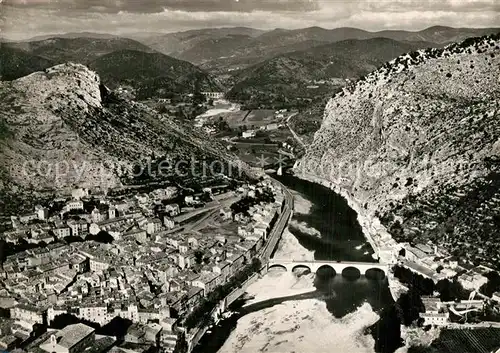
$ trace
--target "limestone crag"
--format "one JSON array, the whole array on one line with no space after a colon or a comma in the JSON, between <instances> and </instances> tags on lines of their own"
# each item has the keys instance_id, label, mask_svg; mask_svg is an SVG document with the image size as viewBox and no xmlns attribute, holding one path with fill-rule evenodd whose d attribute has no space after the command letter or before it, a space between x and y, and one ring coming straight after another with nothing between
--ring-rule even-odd
<instances>
[{"instance_id":1,"label":"limestone crag","mask_svg":"<svg viewBox=\"0 0 500 353\"><path fill-rule=\"evenodd\" d=\"M42 72L37 72L11 82L1 82L0 93L5 114L4 118L9 131L9 138L3 141L2 158L13 182L19 185L37 189L66 186L76 184L89 187L98 185L105 186L116 186L119 182L116 177L105 169L99 172L104 157L100 151L90 149L87 143L81 139L70 123L72 119L82 119L93 110L102 108L100 82L99 77L82 65L69 63L55 66Z\"/></svg>"},{"instance_id":2,"label":"limestone crag","mask_svg":"<svg viewBox=\"0 0 500 353\"><path fill-rule=\"evenodd\" d=\"M326 106L322 125L305 155L294 168L299 175L316 177L328 181L354 203L364 219L371 219L365 227L381 233L385 226L398 241L428 241L439 242L473 260L484 260L497 266L500 259L494 241L500 239L498 228L500 217L499 169L500 123L498 108L500 96L500 62L499 35L472 39L440 49L428 49L400 56L333 97ZM485 247L479 251L464 251L478 238L484 241Z\"/></svg>"}]
</instances>

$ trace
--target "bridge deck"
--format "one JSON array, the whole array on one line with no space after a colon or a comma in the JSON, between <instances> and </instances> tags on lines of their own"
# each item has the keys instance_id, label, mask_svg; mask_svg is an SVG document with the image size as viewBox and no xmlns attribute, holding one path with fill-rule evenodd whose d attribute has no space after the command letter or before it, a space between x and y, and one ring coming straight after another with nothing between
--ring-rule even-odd
<instances>
[{"instance_id":1,"label":"bridge deck","mask_svg":"<svg viewBox=\"0 0 500 353\"><path fill-rule=\"evenodd\" d=\"M356 268L362 275L367 273L369 271L374 269L383 271L386 276L389 272L389 265L375 262L360 262L338 261L324 261L320 260L310 261L301 261L287 260L271 259L268 264L268 268L273 267L283 267L289 271L299 267L305 267L309 268L311 272L315 273L321 268L326 266L333 269L337 272L342 272L348 268Z\"/></svg>"},{"instance_id":2,"label":"bridge deck","mask_svg":"<svg viewBox=\"0 0 500 353\"><path fill-rule=\"evenodd\" d=\"M387 266L387 264L376 262L366 262L344 261L321 260L296 260L276 259L270 259L269 263L282 264L286 263L287 264L295 264L293 263L300 264L340 264L359 265L386 266Z\"/></svg>"}]
</instances>

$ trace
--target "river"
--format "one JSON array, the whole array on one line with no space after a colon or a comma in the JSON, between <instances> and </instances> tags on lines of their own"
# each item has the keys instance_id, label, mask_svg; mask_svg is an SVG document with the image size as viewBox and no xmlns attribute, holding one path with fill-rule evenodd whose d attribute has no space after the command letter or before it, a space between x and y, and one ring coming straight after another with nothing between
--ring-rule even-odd
<instances>
[{"instance_id":1,"label":"river","mask_svg":"<svg viewBox=\"0 0 500 353\"><path fill-rule=\"evenodd\" d=\"M338 274L334 277L318 274L285 272L280 269L271 271L249 287L246 296L229 307L233 315L222 320L203 337L193 352L200 353L253 353L258 352L281 353L325 353L329 352L350 353L374 352L393 353L400 345L399 322L386 279L348 278ZM275 252L274 257L298 260L313 260L373 261L373 251L364 237L355 212L348 206L346 200L325 187L287 175L277 178L293 192L295 200L294 215Z\"/></svg>"}]
</instances>

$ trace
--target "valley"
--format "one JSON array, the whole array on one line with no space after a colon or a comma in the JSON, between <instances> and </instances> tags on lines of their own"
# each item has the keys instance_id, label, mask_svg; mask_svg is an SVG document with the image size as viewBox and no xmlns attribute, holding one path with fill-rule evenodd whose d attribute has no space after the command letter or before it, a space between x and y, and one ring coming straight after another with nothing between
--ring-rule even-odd
<instances>
[{"instance_id":1,"label":"valley","mask_svg":"<svg viewBox=\"0 0 500 353\"><path fill-rule=\"evenodd\" d=\"M459 349L446 338L455 337L469 353L493 352L500 347L500 280L499 235L500 203L498 170L500 155L499 97L500 39L499 28L456 28L437 26L418 31L367 31L349 27L263 30L245 27L196 29L172 33L130 33L121 36L88 32L0 41L0 349L43 352L74 335L88 335L79 343L91 352L266 352L321 351L330 346L349 353L453 352ZM334 269L353 261L388 269L383 274L360 271L352 263L336 273ZM308 261L325 261L322 267L307 267Z\"/></svg>"}]
</instances>

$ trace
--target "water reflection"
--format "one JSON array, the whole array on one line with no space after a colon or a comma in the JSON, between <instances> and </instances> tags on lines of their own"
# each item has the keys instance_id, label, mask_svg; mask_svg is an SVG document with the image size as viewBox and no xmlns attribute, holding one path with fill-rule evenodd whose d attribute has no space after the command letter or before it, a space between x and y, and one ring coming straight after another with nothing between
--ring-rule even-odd
<instances>
[{"instance_id":1,"label":"water reflection","mask_svg":"<svg viewBox=\"0 0 500 353\"><path fill-rule=\"evenodd\" d=\"M325 266L318 270L314 278L314 290L307 293L270 299L244 306L246 300L238 300L229 309L235 313L230 317L222 321L205 336L193 352L214 353L220 349L236 326L239 318L250 313L266 309L288 301L296 301L314 298L324 301L329 312L336 318L341 318L354 311L366 302L379 314L380 320L368 330L375 339L376 352L393 353L400 345L400 327L393 301L388 286L387 278L377 271L368 271L366 275L361 275L357 269L347 269L337 274L331 267ZM312 204L308 214L294 213L293 223L303 224L320 232L320 237L314 232L305 232L301 229L291 227L290 231L298 240L301 246L314 252L314 259L319 260L355 261L374 262L372 255L373 251L365 239L357 219L357 214L349 208L345 199L322 186L298 179L292 176L286 175L278 178L288 187L299 193ZM295 276L305 276L307 271L297 268ZM285 270L273 268L272 272Z\"/></svg>"}]
</instances>

